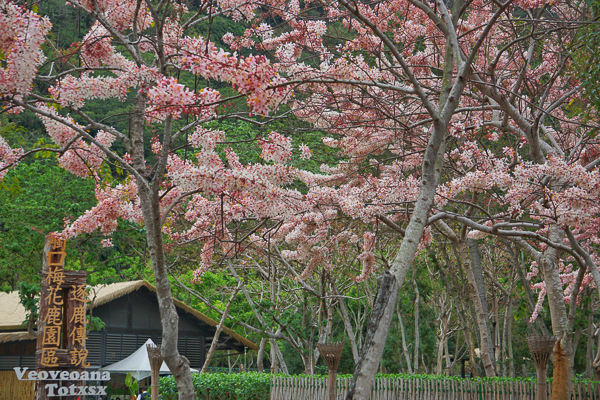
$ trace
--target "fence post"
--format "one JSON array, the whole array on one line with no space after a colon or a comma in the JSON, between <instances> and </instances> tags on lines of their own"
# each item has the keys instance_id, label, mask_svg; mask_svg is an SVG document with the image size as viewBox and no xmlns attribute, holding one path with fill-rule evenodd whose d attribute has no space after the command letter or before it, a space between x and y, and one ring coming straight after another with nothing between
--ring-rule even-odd
<instances>
[{"instance_id":1,"label":"fence post","mask_svg":"<svg viewBox=\"0 0 600 400\"><path fill-rule=\"evenodd\" d=\"M328 378L328 400L336 400L336 389L337 371L344 345L344 342L339 342L337 343L329 343L331 344L318 343L317 346L321 354L321 356L328 367L329 371Z\"/></svg>"},{"instance_id":2,"label":"fence post","mask_svg":"<svg viewBox=\"0 0 600 400\"><path fill-rule=\"evenodd\" d=\"M527 339L529 349L532 354L536 364L537 380L536 400L547 400L546 373L546 368L549 357L553 350L556 338L552 336L529 336Z\"/></svg>"}]
</instances>

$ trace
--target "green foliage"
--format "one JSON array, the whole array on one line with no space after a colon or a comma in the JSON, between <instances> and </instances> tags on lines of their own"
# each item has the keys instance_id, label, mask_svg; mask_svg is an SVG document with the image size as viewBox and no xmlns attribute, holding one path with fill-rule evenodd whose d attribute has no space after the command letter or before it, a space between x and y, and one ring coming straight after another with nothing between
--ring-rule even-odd
<instances>
[{"instance_id":1,"label":"green foliage","mask_svg":"<svg viewBox=\"0 0 600 400\"><path fill-rule=\"evenodd\" d=\"M39 272L41 265L45 234L64 229L65 219L74 220L87 210L95 206L94 183L91 179L79 179L56 165L56 160L53 156L47 159L39 160L32 164L19 164L17 168L10 170L6 176L0 183L0 290L7 291L19 289L22 282L33 285L39 284L40 280ZM144 247L144 228L128 222L122 222L117 230L112 236L114 247L104 249L99 243L104 237L100 234L81 235L69 241L67 248L66 268L72 270L89 270L88 283L92 285L148 278L152 273L146 266Z\"/></svg>"},{"instance_id":2,"label":"green foliage","mask_svg":"<svg viewBox=\"0 0 600 400\"><path fill-rule=\"evenodd\" d=\"M93 182L76 178L60 168L51 160L43 160L30 165L22 164L10 171L0 185L0 284L3 290L15 290L20 282L39 282L38 272L40 267L45 235L50 232L62 230L64 226L64 218L78 216L95 204Z\"/></svg>"},{"instance_id":3,"label":"green foliage","mask_svg":"<svg viewBox=\"0 0 600 400\"><path fill-rule=\"evenodd\" d=\"M40 292L40 285L36 283L32 283L20 282L19 287L19 296L20 302L24 307L27 313L27 319L22 323L27 323L30 319L37 320L38 316L39 308L39 302L37 298Z\"/></svg>"},{"instance_id":4,"label":"green foliage","mask_svg":"<svg viewBox=\"0 0 600 400\"><path fill-rule=\"evenodd\" d=\"M98 317L88 315L87 318L88 318L88 322L86 326L88 331L102 331L105 327L105 323Z\"/></svg>"},{"instance_id":5,"label":"green foliage","mask_svg":"<svg viewBox=\"0 0 600 400\"><path fill-rule=\"evenodd\" d=\"M25 129L17 124L13 122L8 122L6 116L0 114L0 136L4 138L8 142L14 145L23 146L25 143L24 139Z\"/></svg>"},{"instance_id":6,"label":"green foliage","mask_svg":"<svg viewBox=\"0 0 600 400\"><path fill-rule=\"evenodd\" d=\"M272 375L268 374L252 373L228 374L206 374L194 374L193 379L194 385L198 400L268 400L270 392L270 384ZM177 389L175 379L171 376L160 378L160 390L163 400L177 400Z\"/></svg>"},{"instance_id":7,"label":"green foliage","mask_svg":"<svg viewBox=\"0 0 600 400\"><path fill-rule=\"evenodd\" d=\"M229 46L221 40L226 33L232 33L236 36L240 36L244 34L245 27L240 23L235 22L228 18L218 15L197 24L193 29L194 33L199 34L203 37L208 37L210 34L210 40L214 42L216 46L228 50ZM245 55L250 52L246 50L241 54Z\"/></svg>"},{"instance_id":8,"label":"green foliage","mask_svg":"<svg viewBox=\"0 0 600 400\"><path fill-rule=\"evenodd\" d=\"M125 379L125 384L127 387L129 391L131 396L133 396L137 393L139 388L137 380L133 378L131 374L129 373L128 373Z\"/></svg>"},{"instance_id":9,"label":"green foliage","mask_svg":"<svg viewBox=\"0 0 600 400\"><path fill-rule=\"evenodd\" d=\"M568 112L572 114L581 113L589 115L591 110L600 111L600 29L597 24L586 24L577 31L581 41L581 45L578 51L574 52L574 58L571 67L571 72L574 77L580 81L583 87L583 96L586 102L575 101L571 101L568 106ZM596 16L600 13L600 0L594 0L590 2L591 9ZM592 130L589 135L595 135L598 131Z\"/></svg>"},{"instance_id":10,"label":"green foliage","mask_svg":"<svg viewBox=\"0 0 600 400\"><path fill-rule=\"evenodd\" d=\"M239 157L242 164L265 163L260 157L261 150L257 140L267 136L272 130L292 138L293 155L290 164L296 168L313 172L319 172L321 164L334 165L339 158L338 150L324 145L322 141L323 133L310 130L308 126L303 126L302 122L291 117L283 121L274 122L263 127L259 127L249 122L229 120L219 122L215 121L204 124L205 128L223 130L226 134L228 144L218 145L218 151L222 159L225 159L225 148L229 147L234 150ZM301 160L299 146L305 144L311 149L313 156L307 160Z\"/></svg>"},{"instance_id":11,"label":"green foliage","mask_svg":"<svg viewBox=\"0 0 600 400\"><path fill-rule=\"evenodd\" d=\"M193 378L194 386L199 400L268 400L270 396L271 379L274 375L255 373L225 374L195 374ZM536 378L516 378L504 377L488 378L484 377L472 378L463 378L454 376L418 374L414 375L404 374L378 374L376 379L385 378L412 380L445 381L463 381L467 380L475 385L483 385L495 382L536 382ZM177 400L177 389L175 381L172 376L160 378L160 387L159 392L164 400ZM311 378L315 380L326 380L328 375L307 375L301 374L293 376L299 378ZM350 374L340 374L337 378L353 378ZM591 382L586 380L575 380L582 382ZM548 378L548 382L552 382L552 378Z\"/></svg>"}]
</instances>

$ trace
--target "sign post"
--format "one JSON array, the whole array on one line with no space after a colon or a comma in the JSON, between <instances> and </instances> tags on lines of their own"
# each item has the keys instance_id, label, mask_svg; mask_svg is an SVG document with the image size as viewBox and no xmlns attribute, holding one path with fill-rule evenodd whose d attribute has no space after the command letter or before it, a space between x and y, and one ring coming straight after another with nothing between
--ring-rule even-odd
<instances>
[{"instance_id":1,"label":"sign post","mask_svg":"<svg viewBox=\"0 0 600 400\"><path fill-rule=\"evenodd\" d=\"M87 310L86 271L64 271L64 265L66 254L66 240L47 235L44 250L38 326L36 360L36 400L44 400L55 397L66 400L76 400L83 392L89 394L82 379L90 376L83 371L89 366L87 359L88 351L85 346L86 337ZM31 379L32 370L26 379Z\"/></svg>"}]
</instances>

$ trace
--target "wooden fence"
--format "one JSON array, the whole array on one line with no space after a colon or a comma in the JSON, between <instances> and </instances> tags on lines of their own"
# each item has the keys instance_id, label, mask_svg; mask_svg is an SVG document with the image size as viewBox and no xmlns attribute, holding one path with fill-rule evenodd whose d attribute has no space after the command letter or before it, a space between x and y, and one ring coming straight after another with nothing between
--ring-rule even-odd
<instances>
[{"instance_id":1,"label":"wooden fence","mask_svg":"<svg viewBox=\"0 0 600 400\"><path fill-rule=\"evenodd\" d=\"M22 381L18 380L14 371L10 370L11 371L0 371L0 400L32 400L34 397L34 381Z\"/></svg>"},{"instance_id":2,"label":"wooden fence","mask_svg":"<svg viewBox=\"0 0 600 400\"><path fill-rule=\"evenodd\" d=\"M483 382L474 380L427 379L415 378L377 378L371 393L370 400L535 400L536 382L498 381ZM327 400L327 379L322 377L274 377L272 381L270 400ZM571 400L600 400L600 384L577 382ZM352 378L337 378L337 400L345 400ZM550 399L551 383L548 383L548 399Z\"/></svg>"}]
</instances>

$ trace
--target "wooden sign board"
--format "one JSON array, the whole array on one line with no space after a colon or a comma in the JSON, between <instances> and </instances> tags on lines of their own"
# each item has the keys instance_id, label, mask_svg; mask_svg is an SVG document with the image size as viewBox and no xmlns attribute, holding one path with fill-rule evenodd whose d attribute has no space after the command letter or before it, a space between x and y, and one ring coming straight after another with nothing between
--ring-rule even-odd
<instances>
[{"instance_id":1,"label":"wooden sign board","mask_svg":"<svg viewBox=\"0 0 600 400\"><path fill-rule=\"evenodd\" d=\"M49 397L60 396L64 399L76 399L79 393L85 393L89 395L102 395L89 393L85 388L85 383L81 381L82 371L90 365L87 361L88 351L85 346L87 335L87 307L86 277L87 271L65 271L64 266L66 255L66 241L57 237L49 236L46 240L43 263L37 340L36 363L37 370L36 377L36 400L42 400ZM38 378L61 372L61 376L78 377L61 383L51 382ZM67 374L62 376L63 371Z\"/></svg>"}]
</instances>

